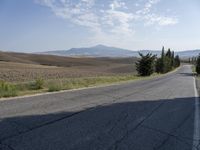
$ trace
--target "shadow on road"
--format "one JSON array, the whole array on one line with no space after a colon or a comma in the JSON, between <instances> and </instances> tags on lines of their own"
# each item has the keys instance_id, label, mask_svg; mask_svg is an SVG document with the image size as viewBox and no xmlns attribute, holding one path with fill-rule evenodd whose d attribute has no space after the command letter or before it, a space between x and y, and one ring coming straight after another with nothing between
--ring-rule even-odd
<instances>
[{"instance_id":1,"label":"shadow on road","mask_svg":"<svg viewBox=\"0 0 200 150\"><path fill-rule=\"evenodd\" d=\"M23 149L30 150L32 149L37 150L72 150L70 149L79 150L109 149L132 150L143 150L164 149L168 150L179 149L183 150L186 149L191 149L193 144L194 120L194 97L187 98L160 100L155 100L132 102L131 99L125 102L109 104L95 107L76 112L60 112L42 115L25 116L21 116L5 118L1 118L0 123L0 150L9 149L19 150Z\"/></svg>"},{"instance_id":2,"label":"shadow on road","mask_svg":"<svg viewBox=\"0 0 200 150\"><path fill-rule=\"evenodd\" d=\"M179 74L187 76L194 76L196 74L194 73L179 73Z\"/></svg>"}]
</instances>

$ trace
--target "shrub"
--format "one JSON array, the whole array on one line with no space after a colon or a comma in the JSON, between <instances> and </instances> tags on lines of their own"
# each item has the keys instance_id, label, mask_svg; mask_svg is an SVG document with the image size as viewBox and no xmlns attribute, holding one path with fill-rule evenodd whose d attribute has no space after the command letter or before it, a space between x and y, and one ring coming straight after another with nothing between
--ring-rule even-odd
<instances>
[{"instance_id":1,"label":"shrub","mask_svg":"<svg viewBox=\"0 0 200 150\"><path fill-rule=\"evenodd\" d=\"M34 81L35 82L31 84L31 89L36 90L42 89L44 85L44 79L40 78L38 78Z\"/></svg>"},{"instance_id":2,"label":"shrub","mask_svg":"<svg viewBox=\"0 0 200 150\"><path fill-rule=\"evenodd\" d=\"M62 90L62 86L61 83L53 83L53 82L49 84L48 87L48 91L51 92L58 91Z\"/></svg>"},{"instance_id":3,"label":"shrub","mask_svg":"<svg viewBox=\"0 0 200 150\"><path fill-rule=\"evenodd\" d=\"M0 81L0 97L8 97L17 96L17 91L15 85L2 81Z\"/></svg>"}]
</instances>

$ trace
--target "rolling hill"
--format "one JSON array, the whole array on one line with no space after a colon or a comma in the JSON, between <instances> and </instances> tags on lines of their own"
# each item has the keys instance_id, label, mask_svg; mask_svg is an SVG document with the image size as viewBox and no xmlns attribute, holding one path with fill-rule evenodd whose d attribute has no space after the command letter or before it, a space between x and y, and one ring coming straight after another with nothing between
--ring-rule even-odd
<instances>
[{"instance_id":1,"label":"rolling hill","mask_svg":"<svg viewBox=\"0 0 200 150\"><path fill-rule=\"evenodd\" d=\"M68 50L64 50L52 51L43 52L43 54L59 55L63 56L80 56L97 57L128 57L137 55L137 52L124 49L112 47L110 47L102 45L97 45L97 46L85 48L72 48Z\"/></svg>"},{"instance_id":2,"label":"rolling hill","mask_svg":"<svg viewBox=\"0 0 200 150\"><path fill-rule=\"evenodd\" d=\"M84 57L139 57L138 52L142 52L140 53L146 54L149 52L150 52L158 56L160 56L161 50L145 50L133 51L125 49L113 47L110 47L102 45L97 45L97 46L85 48L72 48L68 50L64 50L52 51L43 52L40 54L46 54L62 56L67 56ZM187 50L183 51L175 52L176 55L178 55L183 58L197 56L200 52L200 50Z\"/></svg>"}]
</instances>

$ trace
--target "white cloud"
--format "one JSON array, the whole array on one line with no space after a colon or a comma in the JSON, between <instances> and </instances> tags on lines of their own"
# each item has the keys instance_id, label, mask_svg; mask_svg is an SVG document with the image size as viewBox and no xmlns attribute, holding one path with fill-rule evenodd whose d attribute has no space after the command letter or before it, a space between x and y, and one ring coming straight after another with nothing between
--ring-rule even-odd
<instances>
[{"instance_id":1,"label":"white cloud","mask_svg":"<svg viewBox=\"0 0 200 150\"><path fill-rule=\"evenodd\" d=\"M110 8L113 10L117 9L118 8L127 8L125 2L119 1L120 0L115 0L110 4Z\"/></svg>"},{"instance_id":2,"label":"white cloud","mask_svg":"<svg viewBox=\"0 0 200 150\"><path fill-rule=\"evenodd\" d=\"M141 20L143 20L145 25L157 25L161 26L174 25L178 23L178 18L174 17L165 16L153 13L152 12L152 7L161 1L162 0L148 0L145 4L143 8L137 11L136 14L138 15L138 19Z\"/></svg>"},{"instance_id":3,"label":"white cloud","mask_svg":"<svg viewBox=\"0 0 200 150\"><path fill-rule=\"evenodd\" d=\"M93 0L79 0L78 4L70 0L37 0L37 2L50 8L52 8L51 9L55 15L64 19L68 19L73 23L78 25L87 27L93 30L99 30L100 26L98 19L99 19L97 15L92 12L91 9L95 3L95 1Z\"/></svg>"},{"instance_id":4,"label":"white cloud","mask_svg":"<svg viewBox=\"0 0 200 150\"><path fill-rule=\"evenodd\" d=\"M142 22L146 26L154 25L161 26L174 25L178 23L178 19L175 17L170 17L166 15L164 16L151 11L158 2L162 0L146 0L146 3L142 5L142 4L138 2L133 4L133 7L140 8L140 9L136 11L127 7L125 0L109 0L108 7L103 4L104 8L99 8L96 4L97 0L75 0L77 1L71 0L36 0L36 2L42 5L49 7L55 15L64 19L69 20L73 23L77 25L86 27L94 33L92 40L100 41L100 44L103 40L105 43L110 41L110 44L118 42L121 43L130 42L130 40L135 38L134 37L135 30L132 25L136 22Z\"/></svg>"},{"instance_id":5,"label":"white cloud","mask_svg":"<svg viewBox=\"0 0 200 150\"><path fill-rule=\"evenodd\" d=\"M111 8L110 10L105 11L104 16L103 15L102 19L104 23L104 24L112 26L111 27L111 32L117 34L133 34L133 30L130 25L130 22L134 20L134 15L132 13L128 13Z\"/></svg>"},{"instance_id":6,"label":"white cloud","mask_svg":"<svg viewBox=\"0 0 200 150\"><path fill-rule=\"evenodd\" d=\"M147 19L146 25L152 25L157 24L161 26L174 25L178 23L178 19L173 17L159 16L155 14L150 14L146 16L145 17L146 21Z\"/></svg>"},{"instance_id":7,"label":"white cloud","mask_svg":"<svg viewBox=\"0 0 200 150\"><path fill-rule=\"evenodd\" d=\"M158 3L159 2L161 1L159 0L148 0L145 4L143 8L143 9L137 11L136 13L139 14L144 14L142 15L148 14L151 10L151 9L153 6L154 5Z\"/></svg>"}]
</instances>

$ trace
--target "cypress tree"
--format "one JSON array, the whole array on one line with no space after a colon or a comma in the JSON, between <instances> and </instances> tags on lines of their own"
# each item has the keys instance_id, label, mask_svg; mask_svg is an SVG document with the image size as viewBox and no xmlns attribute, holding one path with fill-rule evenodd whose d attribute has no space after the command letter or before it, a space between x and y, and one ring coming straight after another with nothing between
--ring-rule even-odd
<instances>
[{"instance_id":1,"label":"cypress tree","mask_svg":"<svg viewBox=\"0 0 200 150\"><path fill-rule=\"evenodd\" d=\"M180 59L178 55L176 55L174 61L174 65L175 67L179 67L180 65Z\"/></svg>"},{"instance_id":2,"label":"cypress tree","mask_svg":"<svg viewBox=\"0 0 200 150\"><path fill-rule=\"evenodd\" d=\"M174 67L174 51L172 51L171 56L171 66Z\"/></svg>"},{"instance_id":3,"label":"cypress tree","mask_svg":"<svg viewBox=\"0 0 200 150\"><path fill-rule=\"evenodd\" d=\"M166 54L166 57L171 58L171 52L170 48L169 48Z\"/></svg>"},{"instance_id":4,"label":"cypress tree","mask_svg":"<svg viewBox=\"0 0 200 150\"><path fill-rule=\"evenodd\" d=\"M170 71L175 67L178 67L180 64L180 60L178 56L177 55L176 61L175 63L174 51L171 51L170 47L165 54L164 48L163 46L161 54L161 58L158 58L156 62L156 72L159 73L166 73Z\"/></svg>"},{"instance_id":5,"label":"cypress tree","mask_svg":"<svg viewBox=\"0 0 200 150\"><path fill-rule=\"evenodd\" d=\"M165 51L164 53L165 50L163 45L162 49L161 58L164 59L165 55Z\"/></svg>"},{"instance_id":6,"label":"cypress tree","mask_svg":"<svg viewBox=\"0 0 200 150\"><path fill-rule=\"evenodd\" d=\"M199 76L200 72L200 53L198 57L197 56L196 67L196 71Z\"/></svg>"},{"instance_id":7,"label":"cypress tree","mask_svg":"<svg viewBox=\"0 0 200 150\"><path fill-rule=\"evenodd\" d=\"M164 46L162 47L161 58L158 58L156 62L156 72L159 73L164 73L164 69L165 65L164 67L165 63L164 64L165 60L165 51Z\"/></svg>"}]
</instances>

